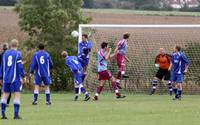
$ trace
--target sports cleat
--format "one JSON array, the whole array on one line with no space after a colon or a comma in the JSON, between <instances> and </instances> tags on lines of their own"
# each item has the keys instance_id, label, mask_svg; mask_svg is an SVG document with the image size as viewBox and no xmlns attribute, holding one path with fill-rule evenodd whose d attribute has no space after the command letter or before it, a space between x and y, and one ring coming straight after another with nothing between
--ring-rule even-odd
<instances>
[{"instance_id":1,"label":"sports cleat","mask_svg":"<svg viewBox=\"0 0 200 125\"><path fill-rule=\"evenodd\" d=\"M75 96L74 99L74 101L78 101L78 96Z\"/></svg>"},{"instance_id":2,"label":"sports cleat","mask_svg":"<svg viewBox=\"0 0 200 125\"><path fill-rule=\"evenodd\" d=\"M117 99L121 99L127 97L125 95L121 95L116 97Z\"/></svg>"},{"instance_id":3,"label":"sports cleat","mask_svg":"<svg viewBox=\"0 0 200 125\"><path fill-rule=\"evenodd\" d=\"M124 74L123 76L122 74L122 78L129 78L129 76Z\"/></svg>"},{"instance_id":4,"label":"sports cleat","mask_svg":"<svg viewBox=\"0 0 200 125\"><path fill-rule=\"evenodd\" d=\"M37 101L33 101L32 104L33 105L37 105Z\"/></svg>"},{"instance_id":5,"label":"sports cleat","mask_svg":"<svg viewBox=\"0 0 200 125\"><path fill-rule=\"evenodd\" d=\"M46 102L46 104L47 106L52 104L50 101L48 102Z\"/></svg>"},{"instance_id":6,"label":"sports cleat","mask_svg":"<svg viewBox=\"0 0 200 125\"><path fill-rule=\"evenodd\" d=\"M85 96L84 102L85 101L86 101L90 100L90 96Z\"/></svg>"},{"instance_id":7,"label":"sports cleat","mask_svg":"<svg viewBox=\"0 0 200 125\"><path fill-rule=\"evenodd\" d=\"M2 120L6 120L9 119L5 116L1 117Z\"/></svg>"},{"instance_id":8,"label":"sports cleat","mask_svg":"<svg viewBox=\"0 0 200 125\"><path fill-rule=\"evenodd\" d=\"M19 116L15 116L14 119L16 120L18 120L23 119Z\"/></svg>"},{"instance_id":9,"label":"sports cleat","mask_svg":"<svg viewBox=\"0 0 200 125\"><path fill-rule=\"evenodd\" d=\"M94 96L93 100L96 101L98 101L98 96Z\"/></svg>"},{"instance_id":10,"label":"sports cleat","mask_svg":"<svg viewBox=\"0 0 200 125\"><path fill-rule=\"evenodd\" d=\"M174 99L173 97L173 100L181 100L181 96L176 95Z\"/></svg>"}]
</instances>

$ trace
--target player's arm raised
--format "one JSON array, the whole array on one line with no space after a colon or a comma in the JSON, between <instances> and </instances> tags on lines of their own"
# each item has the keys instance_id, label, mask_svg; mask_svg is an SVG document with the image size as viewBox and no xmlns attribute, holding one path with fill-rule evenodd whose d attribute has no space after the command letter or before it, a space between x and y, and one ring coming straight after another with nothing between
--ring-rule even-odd
<instances>
[{"instance_id":1,"label":"player's arm raised","mask_svg":"<svg viewBox=\"0 0 200 125\"><path fill-rule=\"evenodd\" d=\"M113 49L109 48L108 48L106 57L104 58L107 60L109 60L110 59L111 51Z\"/></svg>"}]
</instances>

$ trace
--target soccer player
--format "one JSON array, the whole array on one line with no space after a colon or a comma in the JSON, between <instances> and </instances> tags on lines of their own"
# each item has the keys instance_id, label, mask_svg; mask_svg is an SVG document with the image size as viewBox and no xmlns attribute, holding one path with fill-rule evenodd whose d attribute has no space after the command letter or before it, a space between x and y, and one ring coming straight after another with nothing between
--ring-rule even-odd
<instances>
[{"instance_id":1,"label":"soccer player","mask_svg":"<svg viewBox=\"0 0 200 125\"><path fill-rule=\"evenodd\" d=\"M2 47L3 51L0 55L0 65L4 64L3 63L3 54L4 54L7 49L8 51L9 46L8 43L4 43ZM11 97L11 93L10 93L8 98L7 101L7 108L9 105ZM0 91L2 92L1 89ZM0 95L1 97L1 92ZM2 67L2 69L3 69L3 68Z\"/></svg>"},{"instance_id":2,"label":"soccer player","mask_svg":"<svg viewBox=\"0 0 200 125\"><path fill-rule=\"evenodd\" d=\"M126 54L128 50L128 40L130 36L130 33L124 33L123 35L123 39L119 41L117 46L115 50L116 60L117 60L118 70L119 70L116 79L117 77L116 81L118 88L121 89L122 87L120 85L120 80L123 78L127 78L129 77L125 74L126 68L126 61L130 62L129 61L129 60L127 56L126 55Z\"/></svg>"},{"instance_id":3,"label":"soccer player","mask_svg":"<svg viewBox=\"0 0 200 125\"><path fill-rule=\"evenodd\" d=\"M32 62L30 70L30 77L31 75L31 74L35 74L35 85L34 94L33 105L37 105L39 92L39 89L42 84L43 83L45 87L46 101L46 105L51 105L50 87L51 82L52 83L50 71L53 67L53 63L51 57L49 53L45 51L45 45L40 43L38 47L39 51L35 53L32 59Z\"/></svg>"},{"instance_id":4,"label":"soccer player","mask_svg":"<svg viewBox=\"0 0 200 125\"><path fill-rule=\"evenodd\" d=\"M159 67L159 68L152 82L152 89L150 95L154 94L156 90L158 82L159 81L160 81L164 78L165 81L168 86L169 92L169 93L171 96L173 92L171 80L171 73L170 69L171 61L171 55L170 55L166 53L164 48L160 48L159 50L160 52L156 57L155 62L155 66L158 67Z\"/></svg>"},{"instance_id":5,"label":"soccer player","mask_svg":"<svg viewBox=\"0 0 200 125\"><path fill-rule=\"evenodd\" d=\"M11 42L11 49L6 51L3 56L3 63L1 66L0 75L1 83L3 83L3 93L1 101L1 111L2 119L7 119L6 114L6 105L9 94L12 92L14 93L14 119L21 119L20 115L19 117L20 104L21 92L22 88L21 77L25 78L24 79L24 83L26 81L25 77L25 73L22 62L22 56L21 52L17 50L18 46L18 41L15 39L14 38Z\"/></svg>"},{"instance_id":6,"label":"soccer player","mask_svg":"<svg viewBox=\"0 0 200 125\"><path fill-rule=\"evenodd\" d=\"M120 93L119 89L116 84L116 78L112 76L111 72L109 71L107 67L108 65L108 60L110 59L111 49L112 48L108 48L108 43L104 42L101 45L101 50L98 51L98 71L100 83L98 87L97 88L96 95L95 93L94 100L97 101L99 96L103 89L104 85L106 82L106 81L111 79L112 81L112 87L114 88L116 96L116 98L124 98L127 96L122 96Z\"/></svg>"},{"instance_id":7,"label":"soccer player","mask_svg":"<svg viewBox=\"0 0 200 125\"><path fill-rule=\"evenodd\" d=\"M190 64L188 59L183 51L181 51L181 47L179 46L175 46L174 51L172 55L172 65L169 67L172 68L172 80L174 84L175 82L174 94L175 92L175 98L172 100L181 100L182 90L182 86L184 79L184 74L187 73L189 65Z\"/></svg>"},{"instance_id":8,"label":"soccer player","mask_svg":"<svg viewBox=\"0 0 200 125\"><path fill-rule=\"evenodd\" d=\"M90 55L91 50L93 46L93 43L92 42L88 40L88 36L87 34L83 34L82 37L82 42L79 43L79 47L80 51L79 49L78 59L82 66L85 74L87 74L87 67L89 63Z\"/></svg>"},{"instance_id":9,"label":"soccer player","mask_svg":"<svg viewBox=\"0 0 200 125\"><path fill-rule=\"evenodd\" d=\"M86 96L85 97L84 101L88 101L90 98L90 96L88 92L87 92L85 87L84 86L84 74L85 76L83 69L83 68L80 62L79 62L77 57L75 56L68 56L68 55L67 51L63 51L62 54L63 58L65 59L65 63L71 70L73 74L74 78L75 90L75 95L76 93L74 100L75 101L77 101L80 94L82 93Z\"/></svg>"}]
</instances>

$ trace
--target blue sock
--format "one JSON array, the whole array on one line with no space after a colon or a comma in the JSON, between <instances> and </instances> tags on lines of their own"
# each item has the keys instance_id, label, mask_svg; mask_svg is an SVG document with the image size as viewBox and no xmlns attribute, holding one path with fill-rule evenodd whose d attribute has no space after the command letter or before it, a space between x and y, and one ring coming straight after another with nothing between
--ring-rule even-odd
<instances>
[{"instance_id":1,"label":"blue sock","mask_svg":"<svg viewBox=\"0 0 200 125\"><path fill-rule=\"evenodd\" d=\"M2 117L5 117L6 116L5 111L6 113L6 102L2 102L1 105L1 113Z\"/></svg>"},{"instance_id":2,"label":"blue sock","mask_svg":"<svg viewBox=\"0 0 200 125\"><path fill-rule=\"evenodd\" d=\"M50 92L48 91L45 92L46 96L46 102L50 102L51 98L50 100Z\"/></svg>"},{"instance_id":3,"label":"blue sock","mask_svg":"<svg viewBox=\"0 0 200 125\"><path fill-rule=\"evenodd\" d=\"M84 95L86 92L86 91L85 87L81 87L81 91Z\"/></svg>"},{"instance_id":4,"label":"blue sock","mask_svg":"<svg viewBox=\"0 0 200 125\"><path fill-rule=\"evenodd\" d=\"M177 88L174 88L173 90L176 95L177 93Z\"/></svg>"},{"instance_id":5,"label":"blue sock","mask_svg":"<svg viewBox=\"0 0 200 125\"><path fill-rule=\"evenodd\" d=\"M79 88L77 87L75 87L75 94L78 95L79 93Z\"/></svg>"},{"instance_id":6,"label":"blue sock","mask_svg":"<svg viewBox=\"0 0 200 125\"><path fill-rule=\"evenodd\" d=\"M34 90L34 102L37 102L38 100L39 91L38 90Z\"/></svg>"},{"instance_id":7,"label":"blue sock","mask_svg":"<svg viewBox=\"0 0 200 125\"><path fill-rule=\"evenodd\" d=\"M182 90L178 90L178 94L180 98L182 94Z\"/></svg>"},{"instance_id":8,"label":"blue sock","mask_svg":"<svg viewBox=\"0 0 200 125\"><path fill-rule=\"evenodd\" d=\"M14 104L14 117L18 117L19 115L20 104Z\"/></svg>"},{"instance_id":9,"label":"blue sock","mask_svg":"<svg viewBox=\"0 0 200 125\"><path fill-rule=\"evenodd\" d=\"M38 93L34 93L34 102L37 102L38 98Z\"/></svg>"}]
</instances>

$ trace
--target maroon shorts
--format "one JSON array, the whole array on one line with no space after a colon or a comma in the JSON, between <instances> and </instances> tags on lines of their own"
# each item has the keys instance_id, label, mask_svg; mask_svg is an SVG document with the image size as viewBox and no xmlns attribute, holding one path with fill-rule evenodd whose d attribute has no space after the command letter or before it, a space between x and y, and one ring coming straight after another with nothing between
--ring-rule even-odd
<instances>
[{"instance_id":1,"label":"maroon shorts","mask_svg":"<svg viewBox=\"0 0 200 125\"><path fill-rule=\"evenodd\" d=\"M112 77L112 75L110 71L108 70L104 70L106 71L102 71L98 73L99 75L99 80L110 80Z\"/></svg>"},{"instance_id":2,"label":"maroon shorts","mask_svg":"<svg viewBox=\"0 0 200 125\"><path fill-rule=\"evenodd\" d=\"M125 60L125 55L118 53L117 56L117 61L118 67L125 66L126 58Z\"/></svg>"}]
</instances>

